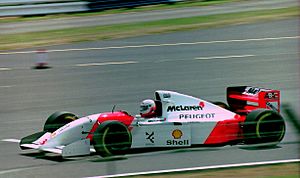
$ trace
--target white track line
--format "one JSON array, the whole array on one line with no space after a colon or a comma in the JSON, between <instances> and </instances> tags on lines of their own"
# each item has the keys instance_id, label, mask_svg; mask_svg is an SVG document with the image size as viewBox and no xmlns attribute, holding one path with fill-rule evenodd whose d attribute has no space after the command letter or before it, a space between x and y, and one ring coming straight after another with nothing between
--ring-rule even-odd
<instances>
[{"instance_id":1,"label":"white track line","mask_svg":"<svg viewBox=\"0 0 300 178\"><path fill-rule=\"evenodd\" d=\"M241 167L248 166L252 166L267 165L274 164L287 163L300 162L300 159L291 159L289 160L285 160L269 161L259 162L241 163L236 164L218 165L213 166L195 167L191 168L173 169L165 170L153 171L143 172L129 173L110 175L101 176L89 177L85 177L88 178L105 178L120 177L131 176L144 175L155 174L180 172L187 171L191 171L204 170L213 169L228 168Z\"/></svg>"},{"instance_id":2,"label":"white track line","mask_svg":"<svg viewBox=\"0 0 300 178\"><path fill-rule=\"evenodd\" d=\"M8 71L13 69L10 68L6 68L2 67L1 69L0 67L0 71Z\"/></svg>"},{"instance_id":3,"label":"white track line","mask_svg":"<svg viewBox=\"0 0 300 178\"><path fill-rule=\"evenodd\" d=\"M207 41L189 42L175 43L155 44L146 44L142 45L124 46L107 47L91 48L81 48L65 49L61 49L47 50L48 53L53 52L62 52L77 51L81 51L100 50L119 49L136 48L158 47L168 46L172 46L191 45L208 44L223 43L242 42L260 41L279 40L292 39L296 39L300 38L300 36L284 36L282 37L273 37L257 38L241 39L225 40ZM36 51L18 51L14 52L0 52L0 55L4 55L23 54L30 54L38 52Z\"/></svg>"},{"instance_id":4,"label":"white track line","mask_svg":"<svg viewBox=\"0 0 300 178\"><path fill-rule=\"evenodd\" d=\"M1 141L7 142L20 143L20 140L18 139L2 139Z\"/></svg>"},{"instance_id":5,"label":"white track line","mask_svg":"<svg viewBox=\"0 0 300 178\"><path fill-rule=\"evenodd\" d=\"M33 168L31 167L27 168L22 168L12 169L8 170L0 171L0 175L11 173L23 171L28 170L35 168L34 166ZM9 175L8 177L10 177Z\"/></svg>"},{"instance_id":6,"label":"white track line","mask_svg":"<svg viewBox=\"0 0 300 178\"><path fill-rule=\"evenodd\" d=\"M14 86L10 85L5 85L7 86L3 85L5 86L0 86L0 88L10 88Z\"/></svg>"},{"instance_id":7,"label":"white track line","mask_svg":"<svg viewBox=\"0 0 300 178\"><path fill-rule=\"evenodd\" d=\"M194 59L199 60L203 60L218 59L223 59L238 58L244 58L251 57L255 57L255 55L232 55L228 56L219 56L205 57L198 57Z\"/></svg>"},{"instance_id":8,"label":"white track line","mask_svg":"<svg viewBox=\"0 0 300 178\"><path fill-rule=\"evenodd\" d=\"M132 64L139 63L136 61L126 61L122 62L111 62L95 63L89 63L81 64L77 64L74 66L81 67L85 67L94 66L98 66L113 65L119 65Z\"/></svg>"}]
</instances>

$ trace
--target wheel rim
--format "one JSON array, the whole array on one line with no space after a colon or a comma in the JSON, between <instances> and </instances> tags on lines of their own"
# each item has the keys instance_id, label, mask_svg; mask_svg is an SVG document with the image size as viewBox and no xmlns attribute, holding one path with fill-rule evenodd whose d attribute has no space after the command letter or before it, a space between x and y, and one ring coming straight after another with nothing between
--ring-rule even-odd
<instances>
[{"instance_id":1,"label":"wheel rim","mask_svg":"<svg viewBox=\"0 0 300 178\"><path fill-rule=\"evenodd\" d=\"M107 128L104 133L103 136L103 142L106 146L105 145L106 149L105 147L106 150L108 146L111 151L116 151L126 149L127 147L127 145L130 140L130 134L129 134L126 132L125 132L124 128L118 127L114 127L116 128ZM119 131L122 130L123 128L123 131Z\"/></svg>"},{"instance_id":2,"label":"wheel rim","mask_svg":"<svg viewBox=\"0 0 300 178\"><path fill-rule=\"evenodd\" d=\"M271 139L271 141L280 141L283 137L285 129L284 122L283 124L282 119L275 115L271 113L265 113L258 121L256 127L256 134L259 139ZM277 117L275 120L274 117Z\"/></svg>"},{"instance_id":3,"label":"wheel rim","mask_svg":"<svg viewBox=\"0 0 300 178\"><path fill-rule=\"evenodd\" d=\"M125 154L127 150L131 147L132 139L131 133L130 132L125 125L115 122L111 122L107 123L102 123L99 127L94 134L93 138L94 140L94 148L95 148L97 153L98 153L103 157L111 156L116 155L121 155Z\"/></svg>"}]
</instances>

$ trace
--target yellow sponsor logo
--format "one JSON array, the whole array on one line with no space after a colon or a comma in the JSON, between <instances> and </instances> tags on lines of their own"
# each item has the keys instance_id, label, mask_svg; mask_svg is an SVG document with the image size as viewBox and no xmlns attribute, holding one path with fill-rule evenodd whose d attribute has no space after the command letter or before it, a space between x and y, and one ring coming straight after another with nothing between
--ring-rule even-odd
<instances>
[{"instance_id":1,"label":"yellow sponsor logo","mask_svg":"<svg viewBox=\"0 0 300 178\"><path fill-rule=\"evenodd\" d=\"M172 134L173 138L176 139L180 139L181 138L183 134L181 130L177 129L173 131Z\"/></svg>"}]
</instances>

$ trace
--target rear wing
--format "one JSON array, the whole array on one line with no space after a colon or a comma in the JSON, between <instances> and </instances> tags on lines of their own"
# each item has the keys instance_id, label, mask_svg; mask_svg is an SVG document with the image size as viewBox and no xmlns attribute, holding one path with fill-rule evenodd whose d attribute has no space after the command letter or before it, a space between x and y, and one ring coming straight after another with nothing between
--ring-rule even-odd
<instances>
[{"instance_id":1,"label":"rear wing","mask_svg":"<svg viewBox=\"0 0 300 178\"><path fill-rule=\"evenodd\" d=\"M228 87L227 90L227 101L231 109L236 112L247 112L245 113L251 112L251 111L256 109L263 108L273 110L279 112L280 112L280 92L279 90L275 90L256 87L248 86L240 86L236 87Z\"/></svg>"}]
</instances>

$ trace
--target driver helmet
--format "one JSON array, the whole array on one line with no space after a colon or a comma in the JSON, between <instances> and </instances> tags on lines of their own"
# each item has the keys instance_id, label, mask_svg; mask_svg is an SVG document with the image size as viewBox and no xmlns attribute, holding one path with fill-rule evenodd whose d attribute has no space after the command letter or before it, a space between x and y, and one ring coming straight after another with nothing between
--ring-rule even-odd
<instances>
[{"instance_id":1,"label":"driver helmet","mask_svg":"<svg viewBox=\"0 0 300 178\"><path fill-rule=\"evenodd\" d=\"M149 99L145 99L147 100L142 101L140 105L140 111L141 117L148 118L155 117L156 113L155 114L156 106L154 100Z\"/></svg>"}]
</instances>

